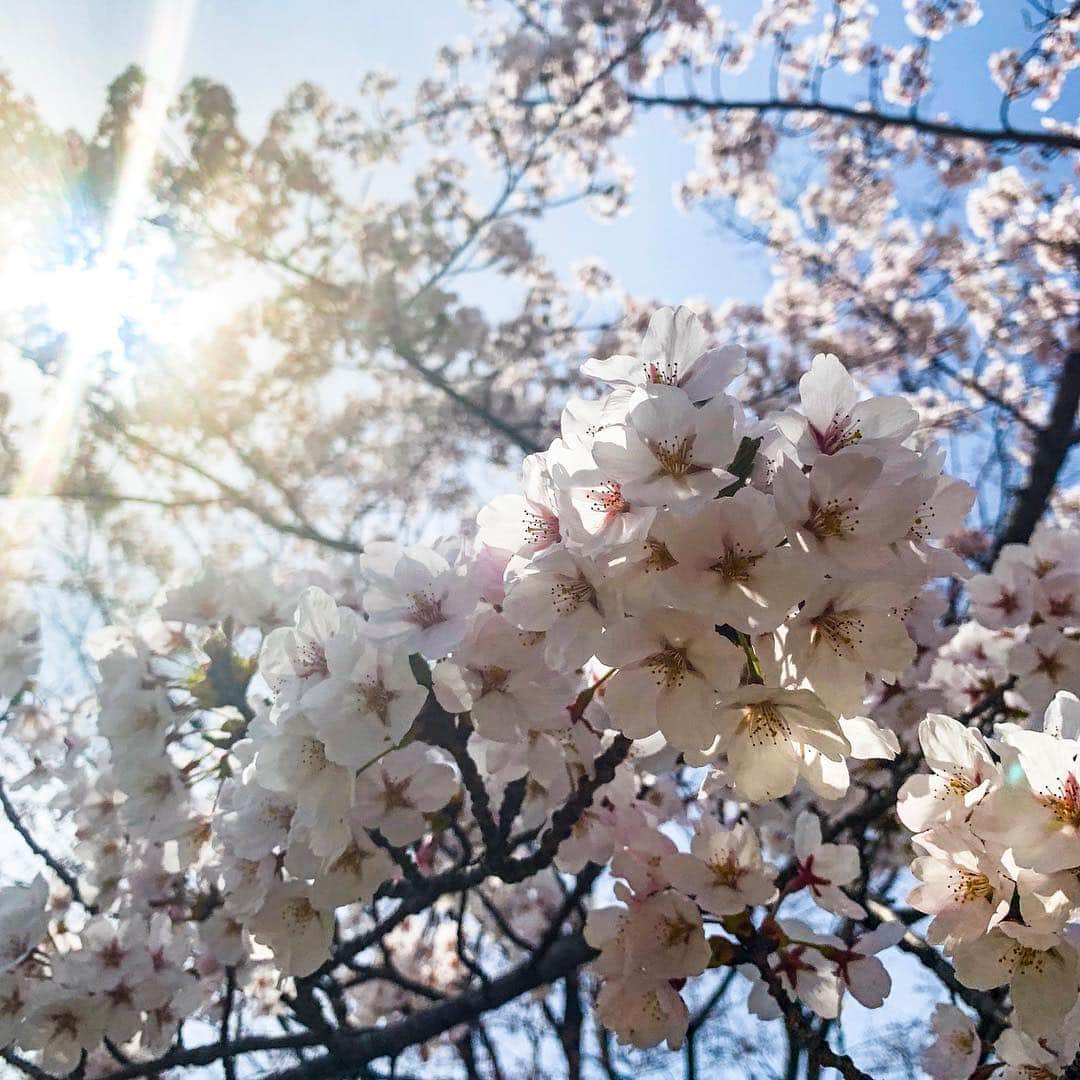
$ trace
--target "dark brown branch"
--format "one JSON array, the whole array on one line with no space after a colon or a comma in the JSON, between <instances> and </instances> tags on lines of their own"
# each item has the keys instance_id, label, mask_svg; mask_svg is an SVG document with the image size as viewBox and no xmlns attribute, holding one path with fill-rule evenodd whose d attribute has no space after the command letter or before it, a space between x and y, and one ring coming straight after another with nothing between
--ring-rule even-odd
<instances>
[{"instance_id":1,"label":"dark brown branch","mask_svg":"<svg viewBox=\"0 0 1080 1080\"><path fill-rule=\"evenodd\" d=\"M1056 393L1048 423L1034 438L1034 450L1026 486L1016 494L1007 524L994 546L991 563L1005 544L1028 542L1048 505L1059 476L1073 444L1073 432L1080 400L1080 348L1067 354L1058 380Z\"/></svg>"},{"instance_id":2,"label":"dark brown branch","mask_svg":"<svg viewBox=\"0 0 1080 1080\"><path fill-rule=\"evenodd\" d=\"M737 972L733 967L723 977L707 1000L695 1014L691 1016L688 1026L688 1034L693 1033L700 1029L712 1015L713 1011L726 994L732 983Z\"/></svg>"},{"instance_id":3,"label":"dark brown branch","mask_svg":"<svg viewBox=\"0 0 1080 1080\"><path fill-rule=\"evenodd\" d=\"M539 964L524 963L505 975L385 1027L368 1029L343 1037L322 1057L293 1069L271 1074L277 1080L327 1080L345 1075L363 1065L383 1057L393 1057L410 1047L424 1042L462 1023L467 1023L539 987L547 985L572 973L596 955L580 935L572 935L558 941ZM107 1080L121 1080L113 1075Z\"/></svg>"},{"instance_id":4,"label":"dark brown branch","mask_svg":"<svg viewBox=\"0 0 1080 1080\"><path fill-rule=\"evenodd\" d=\"M356 973L356 977L347 981L342 988L346 989L372 981L384 981L389 982L410 993L432 1001L442 1001L447 995L425 984L409 978L388 963L383 965L373 966L350 964L350 969Z\"/></svg>"},{"instance_id":5,"label":"dark brown branch","mask_svg":"<svg viewBox=\"0 0 1080 1080\"><path fill-rule=\"evenodd\" d=\"M224 1048L216 1041L194 1048L173 1050L157 1058L148 1061L136 1062L103 1075L102 1080L133 1080L138 1077L151 1076L172 1068L196 1067L209 1065L227 1058L235 1058L249 1054L276 1051L295 1050L322 1045L326 1036L305 1031L281 1036L255 1036L234 1040Z\"/></svg>"},{"instance_id":6,"label":"dark brown branch","mask_svg":"<svg viewBox=\"0 0 1080 1080\"><path fill-rule=\"evenodd\" d=\"M789 1034L796 1045L806 1050L810 1061L834 1069L846 1080L875 1080L872 1076L861 1070L847 1055L833 1051L824 1034L817 1033L805 1017L800 1006L789 998L784 991L780 979L769 965L766 957L760 957L754 961L772 996L781 1010Z\"/></svg>"},{"instance_id":7,"label":"dark brown branch","mask_svg":"<svg viewBox=\"0 0 1080 1080\"><path fill-rule=\"evenodd\" d=\"M579 972L575 970L567 974L563 981L565 1000L563 1019L556 1029L563 1049L567 1067L566 1080L580 1080L582 1061L582 1039L584 1012Z\"/></svg>"},{"instance_id":8,"label":"dark brown branch","mask_svg":"<svg viewBox=\"0 0 1080 1080\"><path fill-rule=\"evenodd\" d=\"M0 807L9 823L33 854L41 858L53 873L69 890L74 900L80 904L89 912L96 913L98 909L96 905L85 900L82 895L76 875L69 870L47 849L37 841L22 819L21 814L10 800L2 780L0 780ZM22 697L24 691L20 690L13 698L1 720L6 721L14 704Z\"/></svg>"},{"instance_id":9,"label":"dark brown branch","mask_svg":"<svg viewBox=\"0 0 1080 1080\"><path fill-rule=\"evenodd\" d=\"M463 411L497 432L526 453L538 452L543 447L527 434L494 413L479 402L475 401L450 384L443 376L424 365L416 349L399 337L387 343L388 348L420 379L449 398ZM285 256L258 250L216 235L215 239L234 247L253 260L275 266L322 289L342 302L347 302L350 294L348 286L331 281L307 270ZM431 286L436 277L421 287L420 292Z\"/></svg>"},{"instance_id":10,"label":"dark brown branch","mask_svg":"<svg viewBox=\"0 0 1080 1080\"><path fill-rule=\"evenodd\" d=\"M992 1021L1002 1027L1007 1023L1007 1015L992 995L984 991L974 990L962 984L956 976L952 963L937 949L910 931L897 945L901 950L917 958L921 964L934 974L947 990L977 1011L982 1018ZM881 900L869 899L866 905L872 914L865 925L872 928L886 921L891 921L897 917L889 905ZM922 912L916 912L920 918L924 917Z\"/></svg>"},{"instance_id":11,"label":"dark brown branch","mask_svg":"<svg viewBox=\"0 0 1080 1080\"><path fill-rule=\"evenodd\" d=\"M472 888L493 874L509 884L520 883L552 865L562 843L591 804L597 790L612 781L616 769L629 753L631 741L619 735L594 763L593 772L582 777L566 803L555 812L536 849L532 854L516 859L510 855L525 837L512 837L493 851L485 853L475 865L458 867L416 882L394 882L383 886L377 895L380 899L400 898L400 905L373 929L342 945L318 973L326 973L337 964L344 963L378 941L409 915L422 911L441 896ZM418 737L426 740L431 724L438 721L432 715L439 707L430 703L425 708L424 724L418 729Z\"/></svg>"},{"instance_id":12,"label":"dark brown branch","mask_svg":"<svg viewBox=\"0 0 1080 1080\"><path fill-rule=\"evenodd\" d=\"M57 1080L53 1076L33 1063L20 1056L13 1051L9 1049L0 1051L0 1057L32 1080Z\"/></svg>"},{"instance_id":13,"label":"dark brown branch","mask_svg":"<svg viewBox=\"0 0 1080 1080\"><path fill-rule=\"evenodd\" d=\"M583 898L588 895L601 872L602 867L595 863L587 863L578 876L572 889L568 892L558 910L552 918L536 949L533 962L537 964L559 938L563 926Z\"/></svg>"},{"instance_id":14,"label":"dark brown branch","mask_svg":"<svg viewBox=\"0 0 1080 1080\"><path fill-rule=\"evenodd\" d=\"M236 991L236 976L235 967L229 965L226 969L226 977L222 1003L222 1013L219 1031L219 1044L223 1049L227 1049L230 1036L229 1032ZM236 1080L235 1059L225 1056L223 1060L223 1065L225 1080Z\"/></svg>"},{"instance_id":15,"label":"dark brown branch","mask_svg":"<svg viewBox=\"0 0 1080 1080\"><path fill-rule=\"evenodd\" d=\"M386 852L402 872L406 880L414 884L423 884L423 878L414 860L405 848L391 844L378 829L366 829L368 835L376 847Z\"/></svg>"},{"instance_id":16,"label":"dark brown branch","mask_svg":"<svg viewBox=\"0 0 1080 1080\"><path fill-rule=\"evenodd\" d=\"M481 889L477 889L474 894L478 897L482 905L491 917L502 935L520 950L527 953L532 951L535 947L534 943L527 940L514 929L498 907Z\"/></svg>"},{"instance_id":17,"label":"dark brown branch","mask_svg":"<svg viewBox=\"0 0 1080 1080\"><path fill-rule=\"evenodd\" d=\"M534 438L459 391L438 373L427 368L413 349L403 342L399 341L393 344L393 351L416 374L426 383L444 394L466 413L481 421L527 454L538 452L543 448Z\"/></svg>"},{"instance_id":18,"label":"dark brown branch","mask_svg":"<svg viewBox=\"0 0 1080 1080\"><path fill-rule=\"evenodd\" d=\"M946 139L968 140L994 145L1036 146L1057 152L1080 150L1080 137L1066 131L1037 131L1006 128L992 129L966 126L950 122L929 120L910 114L887 114L873 110L865 110L843 104L773 98L734 100L712 99L694 95L650 95L628 92L626 96L630 103L646 107L665 106L689 111L718 112L800 113L813 115L838 117L881 129L902 128Z\"/></svg>"},{"instance_id":19,"label":"dark brown branch","mask_svg":"<svg viewBox=\"0 0 1080 1080\"><path fill-rule=\"evenodd\" d=\"M1079 1050L1071 1063L1067 1066L1061 1075L1061 1080L1080 1080L1080 1052Z\"/></svg>"},{"instance_id":20,"label":"dark brown branch","mask_svg":"<svg viewBox=\"0 0 1080 1080\"><path fill-rule=\"evenodd\" d=\"M592 803L596 791L613 780L617 767L626 759L633 742L620 733L594 763L593 774L582 778L570 799L553 815L551 825L543 834L537 851L499 871L499 875L507 882L522 881L550 865L554 860L561 845L570 835L574 827Z\"/></svg>"},{"instance_id":21,"label":"dark brown branch","mask_svg":"<svg viewBox=\"0 0 1080 1080\"><path fill-rule=\"evenodd\" d=\"M985 401L1001 409L1031 431L1039 431L1037 425L1017 406L990 388L981 383L975 378L954 369L939 356L934 356L929 359L929 367L939 371L979 396ZM894 321L894 326L900 326Z\"/></svg>"},{"instance_id":22,"label":"dark brown branch","mask_svg":"<svg viewBox=\"0 0 1080 1080\"><path fill-rule=\"evenodd\" d=\"M479 828L485 845L490 853L499 849L500 836L490 805L490 797L478 768L468 750L468 739L472 729L466 721L457 721L438 706L432 697L416 725L417 734L425 741L444 749L451 754L460 772L463 784L468 794L473 816Z\"/></svg>"}]
</instances>

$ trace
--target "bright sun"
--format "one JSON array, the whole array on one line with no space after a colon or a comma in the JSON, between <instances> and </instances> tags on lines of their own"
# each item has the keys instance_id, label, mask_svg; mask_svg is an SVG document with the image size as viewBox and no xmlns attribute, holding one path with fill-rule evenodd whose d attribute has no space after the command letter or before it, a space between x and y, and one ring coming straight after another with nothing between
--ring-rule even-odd
<instances>
[{"instance_id":1,"label":"bright sun","mask_svg":"<svg viewBox=\"0 0 1080 1080\"><path fill-rule=\"evenodd\" d=\"M42 300L46 309L49 323L54 329L65 334L73 351L85 357L115 351L119 346L119 332L124 321L137 315L133 309L144 305L134 303L133 282L129 275L111 267L90 267L85 269L63 268L44 275Z\"/></svg>"},{"instance_id":2,"label":"bright sun","mask_svg":"<svg viewBox=\"0 0 1080 1080\"><path fill-rule=\"evenodd\" d=\"M122 260L106 259L87 264L35 267L30 261L9 257L2 282L5 309L23 312L26 323L45 327L51 335L62 336L62 351L56 358L61 368L78 367L80 380L87 385L107 369L111 377L130 382L136 373L128 358L123 335L126 326L149 338L160 332L175 345L161 280L156 264L160 253L139 246L127 249Z\"/></svg>"}]
</instances>

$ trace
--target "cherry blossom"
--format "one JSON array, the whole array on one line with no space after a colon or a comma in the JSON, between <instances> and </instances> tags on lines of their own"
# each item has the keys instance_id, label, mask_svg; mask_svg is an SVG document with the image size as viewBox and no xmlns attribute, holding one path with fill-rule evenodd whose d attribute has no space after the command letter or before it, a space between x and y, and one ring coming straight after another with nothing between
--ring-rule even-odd
<instances>
[{"instance_id":1,"label":"cherry blossom","mask_svg":"<svg viewBox=\"0 0 1080 1080\"><path fill-rule=\"evenodd\" d=\"M105 1014L99 997L53 985L40 995L36 1003L27 1013L19 1031L19 1044L26 1049L39 1051L42 1067L55 1075L67 1074L77 1066L84 1051L97 1047L104 1035Z\"/></svg>"},{"instance_id":2,"label":"cherry blossom","mask_svg":"<svg viewBox=\"0 0 1080 1080\"><path fill-rule=\"evenodd\" d=\"M704 750L711 744L716 733L713 719L716 700L737 687L744 663L740 650L717 635L712 624L675 610L658 610L610 625L598 647L598 658L617 670L604 687L604 703L617 727L632 738L642 738L660 730L671 745L684 750Z\"/></svg>"},{"instance_id":3,"label":"cherry blossom","mask_svg":"<svg viewBox=\"0 0 1080 1080\"><path fill-rule=\"evenodd\" d=\"M915 833L939 823L963 822L991 788L1001 784L1000 772L979 732L965 727L950 717L932 713L919 724L919 741L926 762L932 773L916 775L905 782L898 795L897 810L902 822Z\"/></svg>"},{"instance_id":4,"label":"cherry blossom","mask_svg":"<svg viewBox=\"0 0 1080 1080\"><path fill-rule=\"evenodd\" d=\"M850 899L839 887L855 881L861 874L857 849L850 845L823 844L820 821L812 812L805 811L795 821L795 840L796 874L788 886L790 890L806 889L816 905L835 914L857 919L865 918L865 912L861 905Z\"/></svg>"},{"instance_id":5,"label":"cherry blossom","mask_svg":"<svg viewBox=\"0 0 1080 1080\"><path fill-rule=\"evenodd\" d=\"M1007 916L1014 888L1001 866L1000 858L985 849L979 840L968 833L941 828L918 835L913 842L926 853L912 862L912 873L923 882L909 893L908 902L915 908L934 916L927 933L927 939L935 943L979 939Z\"/></svg>"},{"instance_id":6,"label":"cherry blossom","mask_svg":"<svg viewBox=\"0 0 1080 1080\"><path fill-rule=\"evenodd\" d=\"M591 456L580 459L569 457L555 466L559 488L563 495L564 537L567 547L584 555L595 555L603 552L617 558L630 546L643 542L657 515L658 507L629 502L621 485L592 463Z\"/></svg>"},{"instance_id":7,"label":"cherry blossom","mask_svg":"<svg viewBox=\"0 0 1080 1080\"><path fill-rule=\"evenodd\" d=\"M632 980L613 979L606 981L597 999L598 1016L617 1034L621 1042L644 1048L664 1042L674 1051L682 1046L689 1021L689 1012L682 997L669 980L643 982L639 979Z\"/></svg>"},{"instance_id":8,"label":"cherry blossom","mask_svg":"<svg viewBox=\"0 0 1080 1080\"><path fill-rule=\"evenodd\" d=\"M931 1026L934 1033L934 1041L924 1050L921 1061L923 1068L935 1080L951 1080L970 1077L979 1063L981 1042L975 1025L965 1013L955 1006L939 1002L935 1007L931 1016Z\"/></svg>"},{"instance_id":9,"label":"cherry blossom","mask_svg":"<svg viewBox=\"0 0 1080 1080\"><path fill-rule=\"evenodd\" d=\"M443 808L457 789L457 778L453 769L437 751L420 743L413 743L389 754L358 777L353 811L369 828L376 828L393 844L407 843L418 838L425 829L425 814Z\"/></svg>"},{"instance_id":10,"label":"cherry blossom","mask_svg":"<svg viewBox=\"0 0 1080 1080\"><path fill-rule=\"evenodd\" d=\"M841 760L851 749L838 721L812 692L804 690L785 690L750 684L729 696L717 714L718 739L712 753L722 750L726 755L729 780L740 796L754 803L782 797L792 791L800 775L810 778L808 754L812 750L832 760Z\"/></svg>"},{"instance_id":11,"label":"cherry blossom","mask_svg":"<svg viewBox=\"0 0 1080 1080\"><path fill-rule=\"evenodd\" d=\"M17 965L35 948L47 929L48 921L47 905L49 894L48 883L39 874L30 885L12 885L0 890L0 970L9 971Z\"/></svg>"},{"instance_id":12,"label":"cherry blossom","mask_svg":"<svg viewBox=\"0 0 1080 1080\"><path fill-rule=\"evenodd\" d=\"M876 929L862 935L852 947L834 956L842 985L862 1006L873 1009L880 1008L891 992L892 980L885 966L876 954L894 946L905 936L905 930L902 924L894 922L881 925Z\"/></svg>"},{"instance_id":13,"label":"cherry blossom","mask_svg":"<svg viewBox=\"0 0 1080 1080\"><path fill-rule=\"evenodd\" d=\"M295 793L297 809L293 821L311 828L314 842L320 853L328 855L340 850L347 840L343 822L348 809L352 805L355 779L352 770L330 760L310 720L302 713L293 711L277 725L267 727L254 764L255 775L259 783L273 791Z\"/></svg>"},{"instance_id":14,"label":"cherry blossom","mask_svg":"<svg viewBox=\"0 0 1080 1080\"><path fill-rule=\"evenodd\" d=\"M1052 625L1041 624L1032 628L1024 640L1016 643L1009 652L1007 663L1010 671L1018 676L1017 692L1023 697L1031 714L1043 714L1057 692L1080 690L1077 674L1080 670L1080 642L1068 638Z\"/></svg>"},{"instance_id":15,"label":"cherry blossom","mask_svg":"<svg viewBox=\"0 0 1080 1080\"><path fill-rule=\"evenodd\" d=\"M301 596L296 612L293 628L281 627L269 633L260 653L260 672L268 684L276 690L284 686L296 687L300 691L320 681L328 675L325 650L327 642L339 630L341 617L337 603L323 589L313 586Z\"/></svg>"},{"instance_id":16,"label":"cherry blossom","mask_svg":"<svg viewBox=\"0 0 1080 1080\"><path fill-rule=\"evenodd\" d=\"M789 459L777 471L773 484L777 512L789 530L792 544L809 555L825 560L831 571L840 577L849 577L868 570L881 569L888 561L888 545L906 535L927 490L923 481L916 477L896 487L878 483L884 467L881 459L859 452L822 456L807 476Z\"/></svg>"},{"instance_id":17,"label":"cherry blossom","mask_svg":"<svg viewBox=\"0 0 1080 1080\"><path fill-rule=\"evenodd\" d=\"M888 452L890 444L900 444L916 429L917 415L903 398L873 397L859 402L854 380L836 355L819 354L813 358L810 369L798 382L803 413L789 412L778 418L777 424L781 431L794 445L800 461L812 466L819 455L834 455L848 447L856 447L864 452Z\"/></svg>"},{"instance_id":18,"label":"cherry blossom","mask_svg":"<svg viewBox=\"0 0 1080 1080\"><path fill-rule=\"evenodd\" d=\"M361 630L358 624L351 635L339 634L327 647L328 677L304 695L303 706L324 746L328 760L358 770L401 742L427 697L427 691L417 683L406 656L383 653L361 637Z\"/></svg>"},{"instance_id":19,"label":"cherry blossom","mask_svg":"<svg viewBox=\"0 0 1080 1080\"><path fill-rule=\"evenodd\" d=\"M1077 131L1068 92L1080 59L1076 5L1045 0L985 20L977 0L749 4L469 0L467 32L422 64L414 95L392 70L364 73L355 103L305 82L261 122L211 76L192 81L174 102L119 257L137 285L154 282L200 335L190 348L154 341L166 317L131 323L102 368L73 354L80 327L51 327L16 298L32 264L52 298L108 269L120 177L155 94L134 68L117 79L93 134L55 131L10 79L0 80L7 144L3 188L5 533L0 694L5 700L4 812L42 879L1 892L0 1038L9 1070L166 1075L205 1067L344 1075L388 1059L404 1073L507 1072L505 1030L529 1031L544 1069L634 1075L648 1068L704 1075L738 1040L747 1072L774 1072L773 1045L727 987L732 969L750 979L750 1008L785 1025L792 1071L879 1076L894 1026L876 1013L873 1040L851 1038L850 1003L884 1006L897 939L938 993L915 1003L941 1038L926 1059L932 1075L1069 1076L1076 1066L1078 635L1080 548L1075 520ZM716 258L762 268L726 301L703 275L693 308L658 307L639 265L572 249L593 234L574 219L553 250L544 222L557 207L631 221L655 269L686 236L734 238ZM637 229L656 188L637 154L665 167L690 233ZM260 288L219 326L187 315L184 296L231 297L232 275ZM94 634L87 678L63 639L84 611L113 625ZM61 382L78 445L41 456ZM682 1047L683 1061L621 1052L607 1034L636 1048ZM33 567L14 557L44 537Z\"/></svg>"},{"instance_id":20,"label":"cherry blossom","mask_svg":"<svg viewBox=\"0 0 1080 1080\"><path fill-rule=\"evenodd\" d=\"M740 435L740 421L730 398L720 395L697 408L682 388L663 384L635 391L629 400L625 423L605 427L592 442L592 453L599 468L619 484L621 493L630 501L652 506L668 506L680 512L689 512L703 505L736 479L727 469L734 458Z\"/></svg>"},{"instance_id":21,"label":"cherry blossom","mask_svg":"<svg viewBox=\"0 0 1080 1080\"><path fill-rule=\"evenodd\" d=\"M1001 744L1007 782L989 794L976 811L973 824L979 831L1014 849L1023 864L1044 874L1080 864L1080 742L1051 733L1014 729L1003 733Z\"/></svg>"},{"instance_id":22,"label":"cherry blossom","mask_svg":"<svg viewBox=\"0 0 1080 1080\"><path fill-rule=\"evenodd\" d=\"M1061 1075L1075 1057L1076 1047L1067 1044L1077 1042L1074 1035L1063 1040L1053 1036L1036 1039L1015 1028L1009 1028L1002 1034L994 1045L995 1052L1004 1064L999 1074L1005 1080L1028 1080L1032 1077ZM1052 1051L1048 1046L1058 1044Z\"/></svg>"},{"instance_id":23,"label":"cherry blossom","mask_svg":"<svg viewBox=\"0 0 1080 1080\"><path fill-rule=\"evenodd\" d=\"M680 603L743 631L754 632L778 627L799 598L805 578L802 565L795 552L782 544L785 533L770 498L752 488L743 488L728 499L717 500L694 515L672 536L667 546L676 567L671 587Z\"/></svg>"},{"instance_id":24,"label":"cherry blossom","mask_svg":"<svg viewBox=\"0 0 1080 1080\"><path fill-rule=\"evenodd\" d=\"M602 908L590 913L585 939L601 951L594 967L605 976L606 984L598 1008L625 1041L638 1045L652 1045L663 1037L673 1049L681 1045L689 1018L684 1002L669 980L701 973L711 954L702 930L700 912L696 905L668 889L627 908Z\"/></svg>"},{"instance_id":25,"label":"cherry blossom","mask_svg":"<svg viewBox=\"0 0 1080 1080\"><path fill-rule=\"evenodd\" d=\"M1018 559L1010 560L1006 551L995 565L993 574L977 575L968 582L968 591L972 601L973 612L980 623L993 629L1019 625L1028 621L1033 611L1033 600L1034 574L1029 566Z\"/></svg>"},{"instance_id":26,"label":"cherry blossom","mask_svg":"<svg viewBox=\"0 0 1080 1080\"><path fill-rule=\"evenodd\" d=\"M709 348L708 336L697 314L685 307L675 309L658 308L651 317L638 357L614 355L602 360L592 358L582 366L582 372L616 386L646 387L660 385L681 387L694 404L706 402L721 394L745 368L744 351L741 347Z\"/></svg>"},{"instance_id":27,"label":"cherry blossom","mask_svg":"<svg viewBox=\"0 0 1080 1080\"><path fill-rule=\"evenodd\" d=\"M817 933L799 919L779 920L779 928L786 939L770 968L788 999L801 1001L814 1013L824 1019L833 1019L839 1014L842 989L833 964L823 950L843 949L843 942L835 936ZM753 1013L763 1019L775 1019L781 1015L781 1009L766 983L755 970L743 968L743 972L751 979L752 985L748 1006Z\"/></svg>"},{"instance_id":28,"label":"cherry blossom","mask_svg":"<svg viewBox=\"0 0 1080 1080\"><path fill-rule=\"evenodd\" d=\"M522 495L501 495L481 511L477 519L477 539L479 543L518 555L529 556L558 544L562 539L558 506L558 489L552 480L551 471L558 463L557 443L544 455L528 455L522 465Z\"/></svg>"},{"instance_id":29,"label":"cherry blossom","mask_svg":"<svg viewBox=\"0 0 1080 1080\"><path fill-rule=\"evenodd\" d=\"M309 894L309 886L298 880L276 885L257 916L250 923L251 931L256 938L271 946L278 961L284 969L298 976L307 975L317 969L328 956L334 928L332 912L316 906Z\"/></svg>"},{"instance_id":30,"label":"cherry blossom","mask_svg":"<svg viewBox=\"0 0 1080 1080\"><path fill-rule=\"evenodd\" d=\"M862 712L866 675L870 672L890 683L914 661L915 648L898 614L904 591L889 583L830 583L805 600L798 616L791 624L784 644L794 672L808 683L827 706L837 713L852 716Z\"/></svg>"},{"instance_id":31,"label":"cherry blossom","mask_svg":"<svg viewBox=\"0 0 1080 1080\"><path fill-rule=\"evenodd\" d=\"M983 14L979 0L904 0L907 24L913 33L939 41L954 26L971 26L979 22Z\"/></svg>"},{"instance_id":32,"label":"cherry blossom","mask_svg":"<svg viewBox=\"0 0 1080 1080\"><path fill-rule=\"evenodd\" d=\"M774 884L775 871L762 860L759 841L753 829L741 822L726 830L709 819L702 819L694 835L689 853L682 852L669 855L662 859L663 872L673 886L696 900L703 909L715 915L732 915L752 906L770 903L777 896Z\"/></svg>"},{"instance_id":33,"label":"cherry blossom","mask_svg":"<svg viewBox=\"0 0 1080 1080\"><path fill-rule=\"evenodd\" d=\"M491 611L478 613L465 639L450 658L439 662L432 672L433 690L440 705L451 713L469 713L477 732L485 738L508 742L516 740L531 731L550 730L565 727L570 718L566 709L574 695L571 682L550 669L544 662L544 649L525 633L519 632L500 615Z\"/></svg>"},{"instance_id":34,"label":"cherry blossom","mask_svg":"<svg viewBox=\"0 0 1080 1080\"><path fill-rule=\"evenodd\" d=\"M442 552L418 545L406 549L387 541L370 545L359 559L361 572L371 585L365 596L365 609L369 617L366 629L370 635L405 653L416 651L437 657L460 641L467 628L467 617L475 605L476 597L472 583Z\"/></svg>"},{"instance_id":35,"label":"cherry blossom","mask_svg":"<svg viewBox=\"0 0 1080 1080\"><path fill-rule=\"evenodd\" d=\"M556 668L582 664L593 655L603 632L605 619L618 608L618 587L606 577L595 563L567 552L559 552L521 569L509 582L503 610L509 621L522 630L545 632L545 659Z\"/></svg>"},{"instance_id":36,"label":"cherry blossom","mask_svg":"<svg viewBox=\"0 0 1080 1080\"><path fill-rule=\"evenodd\" d=\"M990 989L1008 983L1012 1002L1023 1030L1037 1037L1053 1031L1073 1006L1080 984L1080 970L1075 949L1055 934L1047 934L1013 922L1002 922L989 933L958 946L953 954L958 978L966 985L978 989Z\"/></svg>"}]
</instances>

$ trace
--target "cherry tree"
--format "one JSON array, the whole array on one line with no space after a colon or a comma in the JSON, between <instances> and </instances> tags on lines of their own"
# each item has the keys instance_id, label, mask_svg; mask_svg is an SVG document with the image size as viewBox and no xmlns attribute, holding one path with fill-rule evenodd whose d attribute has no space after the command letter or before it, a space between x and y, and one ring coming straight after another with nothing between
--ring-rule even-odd
<instances>
[{"instance_id":1,"label":"cherry tree","mask_svg":"<svg viewBox=\"0 0 1080 1080\"><path fill-rule=\"evenodd\" d=\"M679 1070L689 1077L781 1069L788 1076L1070 1077L1080 1076L1080 544L1069 453L1078 440L1076 127L1060 113L1079 54L1077 6L1030 3L1008 46L985 59L1002 104L993 127L928 113L938 51L984 16L977 2L905 0L903 37L863 2L764 2L740 24L694 0L480 0L470 41L444 49L410 104L386 72L366 76L358 108L300 86L253 141L225 87L195 79L170 107L137 69L120 76L95 134L54 133L9 83L4 85L5 390L2 678L5 754L0 802L22 860L0 890L0 1040L11 1075L126 1078L188 1072L239 1076L620 1076ZM667 110L698 156L675 198L766 253L774 283L757 304L630 296L589 252L570 278L545 258L534 222L574 204L615 217L635 199L629 149L636 117ZM884 1040L857 1041L860 1008L884 1028L896 1007L895 979L933 984ZM513 304L498 318L476 301L478 281ZM132 160L146 164L138 199L129 196Z\"/></svg>"}]
</instances>

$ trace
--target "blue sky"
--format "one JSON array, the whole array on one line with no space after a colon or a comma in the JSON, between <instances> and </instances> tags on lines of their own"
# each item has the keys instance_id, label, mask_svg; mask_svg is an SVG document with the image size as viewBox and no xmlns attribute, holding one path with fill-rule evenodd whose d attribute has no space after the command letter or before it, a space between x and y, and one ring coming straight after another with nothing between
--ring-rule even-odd
<instances>
[{"instance_id":1,"label":"blue sky","mask_svg":"<svg viewBox=\"0 0 1080 1080\"><path fill-rule=\"evenodd\" d=\"M388 66L408 88L426 74L435 48L469 32L470 18L464 5L447 0L399 0L391 7L375 0L322 0L314 4L288 0L204 0L196 8L180 79L205 74L229 85L239 106L242 129L253 135L290 87L305 79L321 83L337 101L353 101L360 72L372 66ZM704 214L681 215L672 205L671 187L692 161L692 149L673 137L670 117L657 112L641 120L629 147L638 177L632 212L614 223L599 222L579 208L562 211L535 228L543 249L563 269L585 255L602 257L631 292L676 300L699 294L713 303L728 298L758 299L769 284L768 269L759 254L719 234ZM108 81L143 54L155 6L147 0L112 0L107 4L61 0L40 0L32 5L10 5L0 10L0 63L52 124L87 131L97 121ZM993 123L999 99L985 70L985 55L1016 36L1022 0L986 0L983 22L934 46L934 65L960 93L940 91L922 110L929 115L943 107L970 122ZM897 44L910 40L898 0L880 2L885 38ZM829 76L824 88L842 97L847 89L838 76ZM749 79L727 88L752 91L760 88L752 70ZM735 16L751 7L749 0L723 5ZM1015 121L1036 122L1030 110L1018 109Z\"/></svg>"},{"instance_id":2,"label":"blue sky","mask_svg":"<svg viewBox=\"0 0 1080 1080\"><path fill-rule=\"evenodd\" d=\"M337 101L355 101L359 75L372 66L391 68L409 89L429 71L431 57L440 45L468 33L471 21L464 5L447 0L398 0L391 8L374 0L257 3L250 0L206 0L196 8L181 78L205 74L228 84L239 106L242 128L252 135L293 85L308 79L322 85ZM47 0L37 4L0 10L0 67L9 70L17 87L31 94L46 119L55 125L88 131L98 118L108 82L143 52L154 5L136 0L112 0L108 5ZM663 118L650 119L650 144L663 145L663 154L642 154L639 194L631 225L608 226L579 211L569 211L541 230L547 248L563 263L603 250L634 290L649 291L664 283L664 292L685 295L701 291L706 272L714 279L719 268L703 257L701 227L674 212L669 194L679 166L692 160L689 147L673 156L671 139L663 137ZM743 274L730 273L731 286L746 287Z\"/></svg>"}]
</instances>

